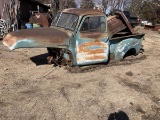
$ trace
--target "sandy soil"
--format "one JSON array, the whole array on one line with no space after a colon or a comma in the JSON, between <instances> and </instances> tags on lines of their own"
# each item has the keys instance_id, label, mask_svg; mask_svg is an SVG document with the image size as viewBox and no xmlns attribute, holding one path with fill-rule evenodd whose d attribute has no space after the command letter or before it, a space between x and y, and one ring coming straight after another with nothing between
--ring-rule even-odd
<instances>
[{"instance_id":1,"label":"sandy soil","mask_svg":"<svg viewBox=\"0 0 160 120\"><path fill-rule=\"evenodd\" d=\"M114 116L120 115L113 113L120 111L129 117L123 120L160 120L160 46L160 35L159 33L139 28L139 31L146 33L144 42L143 43L145 52L136 56L127 57L128 61L123 61L119 64L117 63L110 66L89 72L81 73L71 73L63 68L53 67L53 65L48 65L46 62L47 49L18 49L14 51L11 51L0 42L0 120L113 120L112 115Z\"/></svg>"}]
</instances>

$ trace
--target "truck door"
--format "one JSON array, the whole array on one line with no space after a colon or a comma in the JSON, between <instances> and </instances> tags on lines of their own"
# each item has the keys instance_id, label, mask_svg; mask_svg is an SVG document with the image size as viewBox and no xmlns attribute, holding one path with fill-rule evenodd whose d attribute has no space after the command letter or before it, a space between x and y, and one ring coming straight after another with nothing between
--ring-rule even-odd
<instances>
[{"instance_id":1,"label":"truck door","mask_svg":"<svg viewBox=\"0 0 160 120\"><path fill-rule=\"evenodd\" d=\"M106 31L106 17L104 16L87 16L83 18L76 35L76 60L78 65L84 65L98 63L102 62L106 62L108 59L109 48L108 43L108 35Z\"/></svg>"}]
</instances>

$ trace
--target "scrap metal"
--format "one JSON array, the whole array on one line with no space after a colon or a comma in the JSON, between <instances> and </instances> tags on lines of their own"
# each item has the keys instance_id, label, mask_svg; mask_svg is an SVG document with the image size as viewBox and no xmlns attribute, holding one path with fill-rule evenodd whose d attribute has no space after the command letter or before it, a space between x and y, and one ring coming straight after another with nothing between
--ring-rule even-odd
<instances>
[{"instance_id":1,"label":"scrap metal","mask_svg":"<svg viewBox=\"0 0 160 120\"><path fill-rule=\"evenodd\" d=\"M41 25L43 27L49 27L51 24L52 20L51 15L50 17L48 13L32 13L31 17L29 18L29 22L32 23L37 23Z\"/></svg>"},{"instance_id":2,"label":"scrap metal","mask_svg":"<svg viewBox=\"0 0 160 120\"><path fill-rule=\"evenodd\" d=\"M145 25L144 29L146 29L154 31L158 31L159 33L160 29L160 24L156 24L154 25Z\"/></svg>"},{"instance_id":3,"label":"scrap metal","mask_svg":"<svg viewBox=\"0 0 160 120\"><path fill-rule=\"evenodd\" d=\"M6 35L6 36L3 40L3 44L4 44L10 48L12 50L16 49L16 48L33 47L43 47L41 48L49 47L53 47L53 46L57 48L66 48L69 44L68 38L72 34L68 32L69 33L60 30L48 27L44 27L46 28L38 28L30 30L31 29L25 29L10 33Z\"/></svg>"}]
</instances>

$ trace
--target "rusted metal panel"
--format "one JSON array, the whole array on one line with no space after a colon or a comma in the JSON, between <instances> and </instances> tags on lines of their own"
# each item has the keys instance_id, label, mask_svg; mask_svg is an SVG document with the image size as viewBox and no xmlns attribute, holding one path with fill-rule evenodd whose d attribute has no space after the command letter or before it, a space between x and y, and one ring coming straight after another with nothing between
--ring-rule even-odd
<instances>
[{"instance_id":1,"label":"rusted metal panel","mask_svg":"<svg viewBox=\"0 0 160 120\"><path fill-rule=\"evenodd\" d=\"M107 43L102 42L98 41L100 42L93 41L93 42L92 41L88 42L85 42L81 44L76 43L78 44L77 51L77 63L80 64L84 64L88 62L94 63L93 62L106 60L107 57L108 47Z\"/></svg>"},{"instance_id":2,"label":"rusted metal panel","mask_svg":"<svg viewBox=\"0 0 160 120\"><path fill-rule=\"evenodd\" d=\"M109 36L108 35L107 31L106 33L98 32L82 32L84 33L80 33L80 37L83 38L91 38L95 40L97 42L101 41L99 40L101 39L107 37L105 36Z\"/></svg>"},{"instance_id":3,"label":"rusted metal panel","mask_svg":"<svg viewBox=\"0 0 160 120\"><path fill-rule=\"evenodd\" d=\"M111 38L115 36L116 34L116 37L119 36L126 34L129 35L133 35L134 33L133 29L130 23L126 17L122 12L116 12L114 16L109 16L107 17L107 21L106 21L108 25L107 28L108 28L109 38Z\"/></svg>"},{"instance_id":4,"label":"rusted metal panel","mask_svg":"<svg viewBox=\"0 0 160 120\"><path fill-rule=\"evenodd\" d=\"M109 46L108 39L108 34L106 31L106 29L104 29L106 26L105 21L106 23L106 17L103 15L89 15L83 18L78 30L76 37L76 64L79 65L92 64L100 62L106 62L108 59ZM89 27L84 27L87 26Z\"/></svg>"},{"instance_id":5,"label":"rusted metal panel","mask_svg":"<svg viewBox=\"0 0 160 120\"><path fill-rule=\"evenodd\" d=\"M70 37L68 33L57 29L45 27L43 28L27 29L16 31L18 32L13 32L8 34L3 40L3 44L4 44L10 48L12 50L17 48L21 48L23 47L27 48L34 47L49 47L66 48L69 44L69 37Z\"/></svg>"},{"instance_id":6,"label":"rusted metal panel","mask_svg":"<svg viewBox=\"0 0 160 120\"><path fill-rule=\"evenodd\" d=\"M126 27L126 25L122 22L123 21L119 19L118 16L114 15L115 16L110 16L107 18L108 30L108 31L110 38L115 34L125 29Z\"/></svg>"},{"instance_id":7,"label":"rusted metal panel","mask_svg":"<svg viewBox=\"0 0 160 120\"><path fill-rule=\"evenodd\" d=\"M69 13L76 14L80 16L87 15L104 15L104 13L98 10L94 9L82 9L72 8L68 8L70 9L65 9L60 11L60 12L64 12Z\"/></svg>"},{"instance_id":8,"label":"rusted metal panel","mask_svg":"<svg viewBox=\"0 0 160 120\"><path fill-rule=\"evenodd\" d=\"M108 33L96 32L98 33L94 32L89 32L91 33L78 33L76 40L76 60L78 65L83 65L88 63L91 64L101 61L101 62L109 60L108 59L108 53L109 45L107 41L106 41Z\"/></svg>"},{"instance_id":9,"label":"rusted metal panel","mask_svg":"<svg viewBox=\"0 0 160 120\"><path fill-rule=\"evenodd\" d=\"M116 12L115 14L119 16L120 20L122 20L122 21L127 27L127 31L131 33L131 34L135 34L134 33L133 29L130 23L126 17L123 12Z\"/></svg>"},{"instance_id":10,"label":"rusted metal panel","mask_svg":"<svg viewBox=\"0 0 160 120\"><path fill-rule=\"evenodd\" d=\"M51 24L52 20L50 16L46 13L33 13L33 15L31 15L30 19L29 17L29 22L32 23L37 23L41 25L43 27L49 27Z\"/></svg>"}]
</instances>

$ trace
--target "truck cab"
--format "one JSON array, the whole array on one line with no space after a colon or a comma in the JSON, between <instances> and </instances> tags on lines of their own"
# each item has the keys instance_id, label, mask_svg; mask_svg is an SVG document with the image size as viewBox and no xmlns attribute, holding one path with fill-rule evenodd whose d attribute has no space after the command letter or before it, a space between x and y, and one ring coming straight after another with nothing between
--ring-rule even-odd
<instances>
[{"instance_id":1,"label":"truck cab","mask_svg":"<svg viewBox=\"0 0 160 120\"><path fill-rule=\"evenodd\" d=\"M53 26L56 27L60 27L60 29L63 28L70 31L72 35L70 38L68 50L72 53L73 63L75 65L84 65L102 62L106 62L108 59L108 51L109 51L107 27L106 22L106 18L105 14L97 10L85 9L68 9L66 10L60 11L53 22Z\"/></svg>"}]
</instances>

